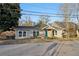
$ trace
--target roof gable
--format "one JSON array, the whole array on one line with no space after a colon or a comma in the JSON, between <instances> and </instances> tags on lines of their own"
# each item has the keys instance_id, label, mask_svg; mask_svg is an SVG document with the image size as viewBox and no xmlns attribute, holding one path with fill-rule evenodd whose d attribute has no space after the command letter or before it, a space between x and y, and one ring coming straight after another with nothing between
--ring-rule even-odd
<instances>
[{"instance_id":1,"label":"roof gable","mask_svg":"<svg viewBox=\"0 0 79 59\"><path fill-rule=\"evenodd\" d=\"M42 28L43 29L53 29L51 25L48 25Z\"/></svg>"}]
</instances>

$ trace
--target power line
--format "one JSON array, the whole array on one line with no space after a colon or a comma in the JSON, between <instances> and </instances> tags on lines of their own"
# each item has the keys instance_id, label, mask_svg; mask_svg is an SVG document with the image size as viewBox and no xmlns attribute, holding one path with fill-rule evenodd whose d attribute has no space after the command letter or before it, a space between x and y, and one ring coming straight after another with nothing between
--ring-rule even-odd
<instances>
[{"instance_id":1,"label":"power line","mask_svg":"<svg viewBox=\"0 0 79 59\"><path fill-rule=\"evenodd\" d=\"M50 15L38 14L26 13L22 13L20 14L19 12L18 14L22 15L26 15L37 16L41 16L52 17L63 17L63 15L59 16L61 15ZM76 18L76 16L72 16L71 18ZM11 15L10 17L17 17L13 15L14 16ZM4 16L4 17L8 17L6 16L8 15ZM67 16L66 18L68 18ZM2 16L1 15L1 17L2 17Z\"/></svg>"},{"instance_id":2,"label":"power line","mask_svg":"<svg viewBox=\"0 0 79 59\"><path fill-rule=\"evenodd\" d=\"M26 15L37 16L42 16L53 17L62 17L64 16L55 15L57 16L53 15L49 15L37 14L33 14L21 13L22 15ZM72 16L71 18L77 18L73 16ZM67 16L66 18L68 18Z\"/></svg>"},{"instance_id":3,"label":"power line","mask_svg":"<svg viewBox=\"0 0 79 59\"><path fill-rule=\"evenodd\" d=\"M66 14L56 14L50 13L40 12L34 11L24 10L23 11L22 9L17 11L21 11L30 12L31 14L23 13L20 14L24 15L28 15L37 16L42 16L55 17L64 17L62 16ZM72 15L74 16L75 16L75 17L70 17L73 18L77 17L76 16L79 16L79 15ZM12 9L10 10L15 10L16 11L18 9ZM41 14L34 14L31 13L39 13ZM53 14L51 15L44 15L46 14ZM4 9L4 8L0 8L3 9ZM9 10L8 8L7 10ZM67 15L69 15L68 13ZM7 8L5 8L5 9L6 9Z\"/></svg>"},{"instance_id":4,"label":"power line","mask_svg":"<svg viewBox=\"0 0 79 59\"><path fill-rule=\"evenodd\" d=\"M13 10L17 12L17 11L21 11L26 12L35 13L46 14L51 14L54 15L52 14L57 15L65 15L65 14L57 14L53 13L41 12L28 10L19 9L21 10L15 9L7 9L8 10ZM6 9L6 8L0 8L2 9ZM70 15L71 14L67 14L66 15Z\"/></svg>"},{"instance_id":5,"label":"power line","mask_svg":"<svg viewBox=\"0 0 79 59\"><path fill-rule=\"evenodd\" d=\"M25 12L35 13L46 14L57 15L72 15L70 14L60 14L52 13L40 12L35 11L25 10L21 10ZM78 15L74 15L72 16L76 16Z\"/></svg>"},{"instance_id":6,"label":"power line","mask_svg":"<svg viewBox=\"0 0 79 59\"><path fill-rule=\"evenodd\" d=\"M26 12L37 13L48 14L54 14L52 13L43 12L33 11L27 10L23 10L21 11Z\"/></svg>"},{"instance_id":7,"label":"power line","mask_svg":"<svg viewBox=\"0 0 79 59\"><path fill-rule=\"evenodd\" d=\"M52 13L43 12L33 11L27 10L19 9L21 10L16 9L12 9L0 8L3 9L10 10L19 11L26 12L37 13L48 14L54 14Z\"/></svg>"}]
</instances>

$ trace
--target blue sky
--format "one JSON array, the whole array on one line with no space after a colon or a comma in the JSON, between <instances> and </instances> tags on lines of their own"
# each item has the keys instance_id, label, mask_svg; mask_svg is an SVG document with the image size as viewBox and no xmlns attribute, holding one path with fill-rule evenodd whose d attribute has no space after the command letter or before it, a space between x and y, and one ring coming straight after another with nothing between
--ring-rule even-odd
<instances>
[{"instance_id":1,"label":"blue sky","mask_svg":"<svg viewBox=\"0 0 79 59\"><path fill-rule=\"evenodd\" d=\"M59 9L62 4L60 3L21 3L20 6L22 10L25 10L39 12L43 12L47 14L47 13L51 13L51 15L61 13ZM39 18L39 16L27 15L22 15L20 20L22 20L22 21L26 20L26 17L29 16L30 16L32 21L38 22ZM62 18L58 17L50 17L50 21L51 20L50 22L56 21L62 21ZM28 13L30 12L23 11L20 12L27 14ZM30 13L30 14L31 14L32 13ZM38 13L37 12L37 14L38 14Z\"/></svg>"}]
</instances>

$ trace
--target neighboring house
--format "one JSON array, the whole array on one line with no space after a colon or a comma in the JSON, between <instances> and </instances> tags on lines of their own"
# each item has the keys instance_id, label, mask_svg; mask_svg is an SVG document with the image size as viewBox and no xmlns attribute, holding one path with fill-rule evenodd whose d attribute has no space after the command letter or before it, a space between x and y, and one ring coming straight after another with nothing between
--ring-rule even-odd
<instances>
[{"instance_id":1,"label":"neighboring house","mask_svg":"<svg viewBox=\"0 0 79 59\"><path fill-rule=\"evenodd\" d=\"M79 37L79 28L77 31L77 37Z\"/></svg>"},{"instance_id":2,"label":"neighboring house","mask_svg":"<svg viewBox=\"0 0 79 59\"><path fill-rule=\"evenodd\" d=\"M77 37L79 37L79 25L77 23Z\"/></svg>"},{"instance_id":3,"label":"neighboring house","mask_svg":"<svg viewBox=\"0 0 79 59\"><path fill-rule=\"evenodd\" d=\"M65 22L54 22L54 23L43 28L44 31L45 29L45 37L53 38L54 37L63 38L67 37L68 33L69 35L69 37L73 37L77 36L77 31L76 33L77 29L77 25L76 24L72 22L68 22L69 26L69 34L67 31L66 27Z\"/></svg>"},{"instance_id":4,"label":"neighboring house","mask_svg":"<svg viewBox=\"0 0 79 59\"><path fill-rule=\"evenodd\" d=\"M46 35L44 35L45 37L46 38L53 38L53 29L51 25L48 25L43 28L42 29L44 30L44 34Z\"/></svg>"},{"instance_id":5,"label":"neighboring house","mask_svg":"<svg viewBox=\"0 0 79 59\"><path fill-rule=\"evenodd\" d=\"M57 31L57 35L54 36L57 37L61 37L59 38L64 37L62 38L69 37L76 37L77 35L77 31L76 33L77 29L77 25L75 23L71 22L66 22L68 23L64 22L55 22L51 25L56 29L53 29ZM68 28L67 26L68 24Z\"/></svg>"},{"instance_id":6,"label":"neighboring house","mask_svg":"<svg viewBox=\"0 0 79 59\"><path fill-rule=\"evenodd\" d=\"M15 35L15 39L19 39L30 38L34 38L38 36L39 35L39 31L37 27L33 26L18 26L17 28L16 26Z\"/></svg>"}]
</instances>

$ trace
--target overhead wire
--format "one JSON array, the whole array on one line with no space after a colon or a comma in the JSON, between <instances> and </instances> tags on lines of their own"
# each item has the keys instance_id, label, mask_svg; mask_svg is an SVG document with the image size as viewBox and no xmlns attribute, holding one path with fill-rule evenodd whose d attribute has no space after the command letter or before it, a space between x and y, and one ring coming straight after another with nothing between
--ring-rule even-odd
<instances>
[{"instance_id":1,"label":"overhead wire","mask_svg":"<svg viewBox=\"0 0 79 59\"><path fill-rule=\"evenodd\" d=\"M17 14L26 15L38 16L42 16L55 17L64 17L62 16L66 14L56 14L52 13L40 12L36 11L24 10L23 9L19 10L15 9L11 9L11 10L15 10L17 13L17 11L21 11L22 12ZM75 18L77 16L79 16L79 15L74 15L72 16L71 17L71 18ZM5 8L0 8L3 9ZM9 10L8 8L7 10ZM23 12L25 13L22 13ZM26 14L26 12L27 12L27 13ZM68 15L69 15L69 14L68 13Z\"/></svg>"}]
</instances>

